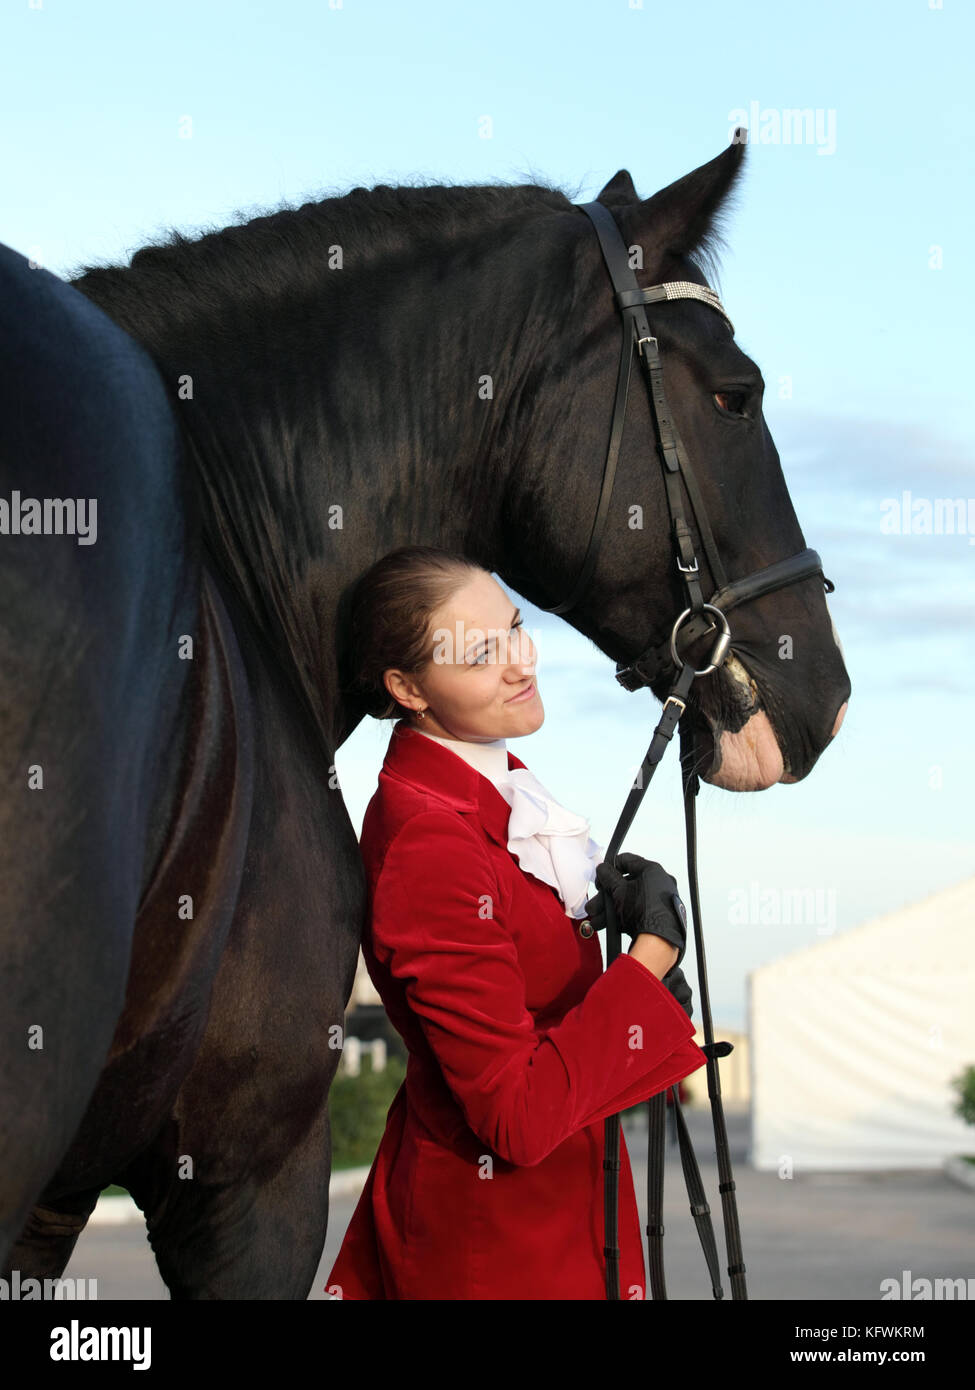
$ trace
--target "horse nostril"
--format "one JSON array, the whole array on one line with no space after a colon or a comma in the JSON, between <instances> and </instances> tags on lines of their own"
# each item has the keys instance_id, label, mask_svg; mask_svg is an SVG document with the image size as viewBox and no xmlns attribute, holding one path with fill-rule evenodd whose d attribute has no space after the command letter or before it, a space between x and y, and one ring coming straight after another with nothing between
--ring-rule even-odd
<instances>
[{"instance_id":1,"label":"horse nostril","mask_svg":"<svg viewBox=\"0 0 975 1390\"><path fill-rule=\"evenodd\" d=\"M835 738L842 724L848 704L848 702L844 701L837 714L830 737Z\"/></svg>"}]
</instances>

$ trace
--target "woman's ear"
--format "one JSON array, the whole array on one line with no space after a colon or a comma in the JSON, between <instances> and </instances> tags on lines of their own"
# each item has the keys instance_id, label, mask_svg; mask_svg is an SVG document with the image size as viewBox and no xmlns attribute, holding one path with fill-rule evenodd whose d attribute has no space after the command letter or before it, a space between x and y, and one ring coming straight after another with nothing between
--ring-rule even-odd
<instances>
[{"instance_id":1,"label":"woman's ear","mask_svg":"<svg viewBox=\"0 0 975 1390\"><path fill-rule=\"evenodd\" d=\"M402 705L409 706L414 701L422 701L422 694L418 689L413 681L406 677L398 669L390 669L383 674L383 682L388 694Z\"/></svg>"}]
</instances>

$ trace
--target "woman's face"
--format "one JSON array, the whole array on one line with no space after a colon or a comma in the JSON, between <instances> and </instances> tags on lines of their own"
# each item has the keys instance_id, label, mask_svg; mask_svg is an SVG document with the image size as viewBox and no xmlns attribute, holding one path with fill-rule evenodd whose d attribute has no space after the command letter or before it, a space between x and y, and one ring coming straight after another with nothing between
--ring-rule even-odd
<instances>
[{"instance_id":1,"label":"woman's face","mask_svg":"<svg viewBox=\"0 0 975 1390\"><path fill-rule=\"evenodd\" d=\"M527 735L538 729L544 721L544 709L534 681L536 648L521 624L519 611L489 573L477 571L434 616L431 625L431 661L418 679L392 669L384 673L385 686L396 699L413 711L410 722L434 735L474 742L484 742ZM421 721L415 714L420 708L426 711Z\"/></svg>"}]
</instances>

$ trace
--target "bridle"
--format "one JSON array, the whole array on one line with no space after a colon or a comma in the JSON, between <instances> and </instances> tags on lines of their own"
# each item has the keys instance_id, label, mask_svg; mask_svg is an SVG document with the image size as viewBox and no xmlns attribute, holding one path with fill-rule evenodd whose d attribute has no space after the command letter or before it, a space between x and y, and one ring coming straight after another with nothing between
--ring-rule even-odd
<instances>
[{"instance_id":1,"label":"bridle","mask_svg":"<svg viewBox=\"0 0 975 1390\"><path fill-rule=\"evenodd\" d=\"M640 288L629 264L625 245L612 213L601 202L578 205L594 224L622 318L622 340L612 421L600 495L582 568L567 599L541 610L563 615L579 601L594 571L613 487L622 436L633 354L638 353L645 371L657 449L662 465L678 569L687 591L687 605L673 623L669 640L651 644L629 663L617 663L616 679L630 692L649 685L664 673L676 673L650 744L604 857L612 866L658 764L684 712L693 680L716 670L723 663L732 637L726 614L740 604L823 572L819 554L810 548L730 583L724 571L693 469L678 438L664 392L659 345L650 330L645 305L694 298L720 313L733 333L734 329L713 289L681 280ZM695 798L699 789L693 736L686 722L681 725L681 755L689 879L712 1120L715 1137L732 1299L747 1300L735 1192L716 1059L733 1051L731 1042L714 1042L697 884ZM648 1237L650 1280L653 1299L666 1299L662 1254L663 1186L666 1094L662 1091L648 1100ZM714 1299L723 1298L714 1233L698 1166L674 1085L671 1090L690 1207L708 1264ZM619 1299L618 1191L619 1169L619 1115L605 1121L604 1183L606 1287L608 1299ZM683 482L716 588L705 603L693 538L684 513L681 482ZM685 644L718 629L709 663L700 670L681 660L676 641L682 629ZM621 951L621 935L609 894L605 894L607 969ZM832 592L835 586L823 576L826 591Z\"/></svg>"},{"instance_id":2,"label":"bridle","mask_svg":"<svg viewBox=\"0 0 975 1390\"><path fill-rule=\"evenodd\" d=\"M586 590L594 570L611 497L621 442L633 354L638 353L645 371L657 449L662 465L678 569L687 591L687 605L673 623L669 638L650 645L629 663L617 663L616 679L629 691L639 690L666 673L676 673L651 742L604 857L613 866L648 785L684 712L692 682L722 665L732 638L726 614L740 604L823 572L819 554L810 548L729 583L717 549L696 477L676 432L664 392L659 346L650 329L645 306L677 299L697 299L721 314L734 334L734 329L713 289L682 280L640 288L628 261L626 247L611 211L599 201L578 205L594 224L622 318L622 341L614 406L600 496L581 570L567 599L540 610L564 615ZM685 720L680 729L688 867L709 1092L716 1147L732 1299L747 1299L733 1178L721 1098L717 1059L732 1052L731 1042L714 1042L697 884L695 798L699 788L693 734ZM666 1299L662 1254L666 1091L649 1098L648 1177L648 1237L650 1280L653 1299ZM707 1261L715 1300L723 1298L714 1233L696 1159L679 1102L677 1084L671 1090L690 1207ZM606 1298L619 1299L618 1191L620 1126L618 1114L605 1119L604 1176ZM716 589L705 603L693 537L683 510L682 481ZM681 631L686 646L712 631L717 632L709 663L698 670L682 660L676 642ZM621 934L609 894L605 894L607 969L621 951ZM827 593L836 587L823 576Z\"/></svg>"}]
</instances>

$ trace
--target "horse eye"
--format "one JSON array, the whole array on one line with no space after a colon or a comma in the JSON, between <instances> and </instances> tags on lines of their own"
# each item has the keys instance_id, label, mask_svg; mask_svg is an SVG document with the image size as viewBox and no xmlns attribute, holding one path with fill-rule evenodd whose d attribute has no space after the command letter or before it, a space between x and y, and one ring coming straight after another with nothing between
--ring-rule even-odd
<instances>
[{"instance_id":1,"label":"horse eye","mask_svg":"<svg viewBox=\"0 0 975 1390\"><path fill-rule=\"evenodd\" d=\"M714 393L714 399L719 408L724 412L728 414L743 416L748 398L748 393L744 391L726 391Z\"/></svg>"}]
</instances>

